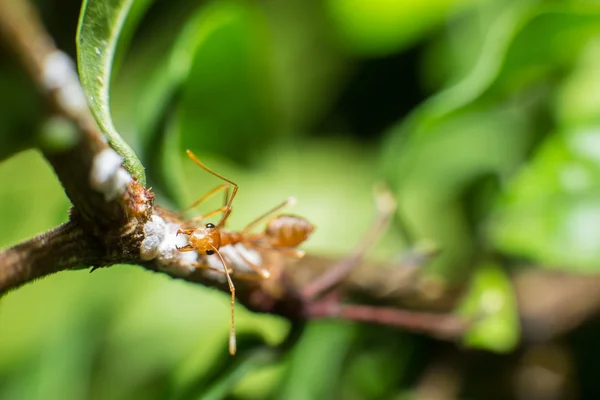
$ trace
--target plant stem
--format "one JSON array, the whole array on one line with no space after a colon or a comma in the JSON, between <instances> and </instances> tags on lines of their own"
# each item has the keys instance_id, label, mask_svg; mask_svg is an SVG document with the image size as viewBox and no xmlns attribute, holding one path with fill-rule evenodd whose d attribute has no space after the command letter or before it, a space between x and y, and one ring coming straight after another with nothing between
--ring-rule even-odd
<instances>
[{"instance_id":1,"label":"plant stem","mask_svg":"<svg viewBox=\"0 0 600 400\"><path fill-rule=\"evenodd\" d=\"M72 268L82 263L84 257L93 250L82 246L87 242L84 238L85 234L76 221L70 221L27 241L19 244L0 253L0 293L13 289L35 279L60 271Z\"/></svg>"}]
</instances>

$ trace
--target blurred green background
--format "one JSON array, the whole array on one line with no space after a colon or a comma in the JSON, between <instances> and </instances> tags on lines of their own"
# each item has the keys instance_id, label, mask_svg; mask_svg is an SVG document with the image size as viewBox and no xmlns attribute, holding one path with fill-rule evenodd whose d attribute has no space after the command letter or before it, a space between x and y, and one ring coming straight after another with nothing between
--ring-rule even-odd
<instances>
[{"instance_id":1,"label":"blurred green background","mask_svg":"<svg viewBox=\"0 0 600 400\"><path fill-rule=\"evenodd\" d=\"M600 5L597 1L535 0L344 0L164 1L134 0L117 46L110 97L113 125L139 156L160 204L179 209L219 183L188 160L184 149L191 148L207 165L241 185L230 226L237 228L292 194L299 199L293 211L310 219L318 228L304 248L312 253L341 256L352 252L374 217L373 183L387 181L400 203L395 225L371 255L384 261L422 243L434 243L442 253L423 269L418 285L444 288L470 282L455 312L479 319L458 346L391 329L330 321L311 323L298 342L283 358L274 359L267 346L281 343L290 326L286 321L237 309L241 353L233 360L227 354L228 296L130 266L58 274L12 292L0 299L0 399L178 399L211 398L262 399L541 399L600 398L600 385L594 373L600 353L599 324L590 323L557 342L520 347L518 313L508 274L523 265L594 275L600 271ZM60 146L65 133L51 123L32 85L5 47L0 47L0 247L8 247L67 220L69 202L49 167L34 146ZM43 20L60 47L77 59L75 41L81 2L73 0L37 0ZM122 1L88 1L91 20L110 21L106 16ZM93 55L95 48L83 45L78 51ZM83 39L102 40L98 31Z\"/></svg>"}]
</instances>

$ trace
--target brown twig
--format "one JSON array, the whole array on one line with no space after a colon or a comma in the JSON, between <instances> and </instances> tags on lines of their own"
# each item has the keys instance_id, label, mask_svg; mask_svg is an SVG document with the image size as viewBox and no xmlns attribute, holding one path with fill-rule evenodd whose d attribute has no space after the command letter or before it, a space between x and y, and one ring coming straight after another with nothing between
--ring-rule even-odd
<instances>
[{"instance_id":1,"label":"brown twig","mask_svg":"<svg viewBox=\"0 0 600 400\"><path fill-rule=\"evenodd\" d=\"M82 263L85 254L93 250L85 247L86 242L82 239L85 234L79 225L75 222L68 222L54 229L44 233L28 241L22 243L0 254L0 287L5 290L9 290L29 281L63 270L72 268Z\"/></svg>"},{"instance_id":2,"label":"brown twig","mask_svg":"<svg viewBox=\"0 0 600 400\"><path fill-rule=\"evenodd\" d=\"M451 314L439 314L423 312L403 310L395 308L368 306L348 304L343 305L326 302L316 302L310 305L308 313L308 317L313 319L326 318L337 318L352 321L362 322L382 325L401 328L406 330L423 333L442 339L451 340L458 339L465 331L469 323L462 318Z\"/></svg>"},{"instance_id":3,"label":"brown twig","mask_svg":"<svg viewBox=\"0 0 600 400\"><path fill-rule=\"evenodd\" d=\"M126 220L127 210L117 198L107 202L105 194L93 186L90 175L96 157L109 148L90 111L80 85L74 63L66 54L56 48L53 41L44 28L36 9L27 1L0 0L0 33L8 47L12 49L39 88L53 113L72 125L78 135L76 143L68 149L60 152L44 151L46 157L54 169L71 201L84 221L96 226L103 226L121 224Z\"/></svg>"}]
</instances>

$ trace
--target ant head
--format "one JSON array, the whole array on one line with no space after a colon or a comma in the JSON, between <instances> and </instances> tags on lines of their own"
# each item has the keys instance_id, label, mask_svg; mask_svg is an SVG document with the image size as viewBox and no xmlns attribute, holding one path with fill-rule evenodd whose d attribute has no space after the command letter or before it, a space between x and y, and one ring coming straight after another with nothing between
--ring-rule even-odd
<instances>
[{"instance_id":1,"label":"ant head","mask_svg":"<svg viewBox=\"0 0 600 400\"><path fill-rule=\"evenodd\" d=\"M207 223L206 225L198 228L189 236L188 241L191 246L200 254L212 255L220 248L220 233L217 227L211 223Z\"/></svg>"}]
</instances>

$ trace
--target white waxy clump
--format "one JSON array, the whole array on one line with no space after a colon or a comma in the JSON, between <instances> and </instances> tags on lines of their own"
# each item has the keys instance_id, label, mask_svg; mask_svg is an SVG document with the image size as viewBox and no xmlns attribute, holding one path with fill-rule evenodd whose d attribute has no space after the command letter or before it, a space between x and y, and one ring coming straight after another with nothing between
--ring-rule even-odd
<instances>
[{"instance_id":1,"label":"white waxy clump","mask_svg":"<svg viewBox=\"0 0 600 400\"><path fill-rule=\"evenodd\" d=\"M123 160L113 149L106 149L94 157L90 177L91 184L93 188L104 194L105 200L110 201L123 194L126 190L127 186L132 180L132 176L121 167Z\"/></svg>"},{"instance_id":2,"label":"white waxy clump","mask_svg":"<svg viewBox=\"0 0 600 400\"><path fill-rule=\"evenodd\" d=\"M45 58L42 76L44 87L50 90L56 90L58 100L63 108L75 114L87 109L87 103L83 91L79 82L74 62L64 52L58 51L54 51Z\"/></svg>"},{"instance_id":3,"label":"white waxy clump","mask_svg":"<svg viewBox=\"0 0 600 400\"><path fill-rule=\"evenodd\" d=\"M239 242L237 245L229 245L221 247L219 251L225 260L227 264L234 272L243 273L254 273L254 270L248 265L248 261L258 266L262 266L262 259L260 253L255 250L249 249ZM223 270L223 266L219 257L216 255L206 256L206 264L214 269L222 271Z\"/></svg>"},{"instance_id":4,"label":"white waxy clump","mask_svg":"<svg viewBox=\"0 0 600 400\"><path fill-rule=\"evenodd\" d=\"M141 258L144 260L150 260L156 257L159 253L159 247L165 237L166 229L166 223L162 218L154 214L151 219L144 226L144 240L143 240L140 248Z\"/></svg>"},{"instance_id":5,"label":"white waxy clump","mask_svg":"<svg viewBox=\"0 0 600 400\"><path fill-rule=\"evenodd\" d=\"M166 222L158 215L153 215L151 219L144 226L144 232L145 236L140 248L140 255L143 260L151 260L160 255L164 262L160 266L162 271L178 276L186 276L190 274L194 271L198 256L196 252L181 252L176 248L185 246L187 242L185 235L177 235L177 231L182 227L178 224Z\"/></svg>"},{"instance_id":6,"label":"white waxy clump","mask_svg":"<svg viewBox=\"0 0 600 400\"><path fill-rule=\"evenodd\" d=\"M178 224L172 223L167 223L165 229L165 238L160 245L159 251L163 258L168 259L166 260L177 258L185 264L192 264L196 262L198 258L197 252L192 251L186 252L182 252L177 249L177 247L182 247L187 245L187 235L177 235L177 231L182 227Z\"/></svg>"}]
</instances>

